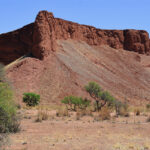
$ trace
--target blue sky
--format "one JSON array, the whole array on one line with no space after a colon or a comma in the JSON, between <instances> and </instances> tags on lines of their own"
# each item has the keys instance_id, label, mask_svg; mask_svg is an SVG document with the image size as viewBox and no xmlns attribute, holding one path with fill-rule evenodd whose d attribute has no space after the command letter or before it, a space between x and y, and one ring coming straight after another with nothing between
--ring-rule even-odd
<instances>
[{"instance_id":1,"label":"blue sky","mask_svg":"<svg viewBox=\"0 0 150 150\"><path fill-rule=\"evenodd\" d=\"M46 10L54 13L54 16L60 18L80 23L81 24L85 24L94 26L98 28L105 29L142 29L147 30L150 34L150 0L0 0L0 33L8 32L14 30L34 21L37 14L40 10Z\"/></svg>"}]
</instances>

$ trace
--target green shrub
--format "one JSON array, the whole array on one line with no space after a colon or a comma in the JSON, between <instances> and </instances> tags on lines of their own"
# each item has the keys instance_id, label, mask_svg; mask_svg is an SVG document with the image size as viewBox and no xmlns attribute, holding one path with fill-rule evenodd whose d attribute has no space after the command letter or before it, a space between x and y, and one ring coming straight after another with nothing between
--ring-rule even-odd
<instances>
[{"instance_id":1,"label":"green shrub","mask_svg":"<svg viewBox=\"0 0 150 150\"><path fill-rule=\"evenodd\" d=\"M24 94L23 98L23 102L26 103L27 106L35 106L39 104L40 100L40 95L38 95L34 93L24 93L23 96Z\"/></svg>"},{"instance_id":2,"label":"green shrub","mask_svg":"<svg viewBox=\"0 0 150 150\"><path fill-rule=\"evenodd\" d=\"M15 132L17 132L19 129L19 124L20 126L18 115L17 117L16 111L17 109L15 104L13 100L13 94L12 90L8 84L9 83L4 83L0 82L0 133Z\"/></svg>"},{"instance_id":3,"label":"green shrub","mask_svg":"<svg viewBox=\"0 0 150 150\"><path fill-rule=\"evenodd\" d=\"M67 109L70 109L76 111L78 109L86 109L90 104L90 100L86 99L87 98L83 99L82 97L70 96L68 96L64 98L61 102L66 105Z\"/></svg>"},{"instance_id":4,"label":"green shrub","mask_svg":"<svg viewBox=\"0 0 150 150\"><path fill-rule=\"evenodd\" d=\"M82 101L82 108L86 109L89 105L90 107L91 101L86 98L83 100Z\"/></svg>"},{"instance_id":5,"label":"green shrub","mask_svg":"<svg viewBox=\"0 0 150 150\"><path fill-rule=\"evenodd\" d=\"M72 107L72 102L73 96L67 96L62 100L61 101L62 103L66 105L67 110L72 109L70 110L74 109Z\"/></svg>"}]
</instances>

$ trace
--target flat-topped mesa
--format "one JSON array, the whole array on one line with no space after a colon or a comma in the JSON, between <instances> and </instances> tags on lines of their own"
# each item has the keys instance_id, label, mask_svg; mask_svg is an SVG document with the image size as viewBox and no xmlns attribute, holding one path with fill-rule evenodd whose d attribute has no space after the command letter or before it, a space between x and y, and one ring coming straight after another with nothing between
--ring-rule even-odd
<instances>
[{"instance_id":1,"label":"flat-topped mesa","mask_svg":"<svg viewBox=\"0 0 150 150\"><path fill-rule=\"evenodd\" d=\"M149 36L147 32L146 31L134 30L103 30L95 28L91 26L82 25L68 21L62 20L63 19L54 18L53 14L46 11L40 11L38 15L35 22L34 29L34 36L33 40L35 44L32 52L38 57L41 58L48 55L51 49L53 52L56 48L56 40L59 39L72 39L82 41L84 41L90 45L100 46L101 45L108 45L111 47L118 49L125 49L130 51L134 51L143 54L148 54L150 50L149 40Z\"/></svg>"},{"instance_id":2,"label":"flat-topped mesa","mask_svg":"<svg viewBox=\"0 0 150 150\"><path fill-rule=\"evenodd\" d=\"M13 32L0 35L0 62L7 64L25 54L30 53L35 57L40 59L44 59L44 57L48 56L51 52L56 50L56 40L61 39L71 39L80 41L84 41L90 45L98 46L103 45L107 45L113 48L118 49L123 49L137 52L143 54L150 54L150 43L149 36L147 32L142 30L103 30L95 28L91 26L82 25L54 17L52 13L45 11L41 11L37 16L35 22L22 28L18 30Z\"/></svg>"}]
</instances>

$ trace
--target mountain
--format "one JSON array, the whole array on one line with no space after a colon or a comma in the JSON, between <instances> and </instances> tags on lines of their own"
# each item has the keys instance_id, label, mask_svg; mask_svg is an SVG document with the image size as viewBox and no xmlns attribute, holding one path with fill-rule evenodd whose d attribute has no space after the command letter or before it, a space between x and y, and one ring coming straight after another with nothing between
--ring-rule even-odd
<instances>
[{"instance_id":1,"label":"mountain","mask_svg":"<svg viewBox=\"0 0 150 150\"><path fill-rule=\"evenodd\" d=\"M35 92L40 94L42 103L48 103L57 102L66 95L74 95L86 97L90 96L84 91L84 85L91 81L95 81L99 83L104 90L108 90L116 97L121 100L127 99L131 104L140 104L150 100L150 41L148 33L142 30L105 30L97 29L91 26L82 25L54 17L52 13L45 11L41 11L37 16L34 23L29 24L18 30L0 35L0 62L4 63L5 65L7 75L15 89L18 100L21 100L22 94L25 92Z\"/></svg>"}]
</instances>

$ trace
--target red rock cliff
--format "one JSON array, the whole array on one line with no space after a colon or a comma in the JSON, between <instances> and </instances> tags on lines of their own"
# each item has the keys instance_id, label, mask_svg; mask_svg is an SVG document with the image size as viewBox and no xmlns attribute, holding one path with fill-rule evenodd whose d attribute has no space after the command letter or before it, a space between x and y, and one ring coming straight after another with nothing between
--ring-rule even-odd
<instances>
[{"instance_id":1,"label":"red rock cliff","mask_svg":"<svg viewBox=\"0 0 150 150\"><path fill-rule=\"evenodd\" d=\"M34 24L32 23L18 30L4 34L1 34L0 37L0 62L4 62L2 63L7 64L26 54L30 52L32 48L32 44L33 28Z\"/></svg>"},{"instance_id":2,"label":"red rock cliff","mask_svg":"<svg viewBox=\"0 0 150 150\"><path fill-rule=\"evenodd\" d=\"M123 49L137 52L143 54L150 54L150 43L149 36L147 32L142 30L103 30L95 28L91 26L82 25L68 21L62 20L63 19L54 18L53 14L46 11L41 11L37 16L35 22L20 29L16 31L0 35L0 61L7 64L25 54L30 53L35 57L41 59L48 55L52 51L56 51L56 39L72 39L86 42L90 45L98 46L103 45L108 45L111 47L118 49Z\"/></svg>"}]
</instances>

